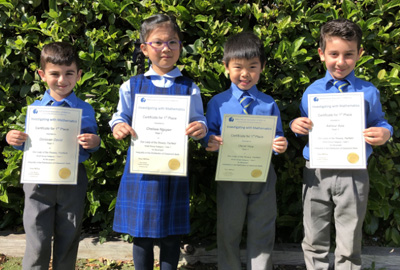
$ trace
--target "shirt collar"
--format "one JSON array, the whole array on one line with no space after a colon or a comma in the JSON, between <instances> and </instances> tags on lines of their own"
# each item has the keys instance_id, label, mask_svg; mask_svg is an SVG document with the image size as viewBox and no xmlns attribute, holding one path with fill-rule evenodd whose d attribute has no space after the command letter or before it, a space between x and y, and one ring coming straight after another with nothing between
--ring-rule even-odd
<instances>
[{"instance_id":1,"label":"shirt collar","mask_svg":"<svg viewBox=\"0 0 400 270\"><path fill-rule=\"evenodd\" d=\"M249 90L243 90L238 87L238 86L233 83L231 83L231 86L232 94L236 99L240 99L244 91L247 91L254 100L256 99L257 93L258 91L256 85L252 86Z\"/></svg>"},{"instance_id":2,"label":"shirt collar","mask_svg":"<svg viewBox=\"0 0 400 270\"><path fill-rule=\"evenodd\" d=\"M327 71L325 76L324 79L326 87L326 89L333 85L334 80L329 71ZM343 80L347 80L349 83L349 84L353 86L354 89L355 79L356 79L354 69L351 73L346 76Z\"/></svg>"},{"instance_id":3,"label":"shirt collar","mask_svg":"<svg viewBox=\"0 0 400 270\"><path fill-rule=\"evenodd\" d=\"M70 95L60 101L63 101L69 105L70 107L75 108L77 105L77 99L78 99L73 90ZM50 95L50 91L51 90L47 89L42 99L42 104L45 106L52 102L57 101Z\"/></svg>"},{"instance_id":4,"label":"shirt collar","mask_svg":"<svg viewBox=\"0 0 400 270\"><path fill-rule=\"evenodd\" d=\"M182 76L182 74L180 70L176 67L172 70L166 74L162 75L162 76L155 72L152 66L151 66L147 72L143 74L145 75L143 76L150 77L154 76L159 77L170 78L174 78Z\"/></svg>"}]
</instances>

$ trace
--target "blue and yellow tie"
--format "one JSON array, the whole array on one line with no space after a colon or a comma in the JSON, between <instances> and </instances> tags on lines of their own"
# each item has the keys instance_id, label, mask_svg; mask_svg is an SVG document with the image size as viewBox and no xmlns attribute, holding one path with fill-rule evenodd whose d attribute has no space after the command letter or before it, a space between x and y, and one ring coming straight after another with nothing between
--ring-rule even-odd
<instances>
[{"instance_id":1,"label":"blue and yellow tie","mask_svg":"<svg viewBox=\"0 0 400 270\"><path fill-rule=\"evenodd\" d=\"M244 91L239 101L243 108L243 111L245 114L249 114L247 110L250 105L253 101L253 99L247 91Z\"/></svg>"},{"instance_id":2,"label":"blue and yellow tie","mask_svg":"<svg viewBox=\"0 0 400 270\"><path fill-rule=\"evenodd\" d=\"M333 84L342 94L342 92L346 92L346 89L349 84L347 80L334 80Z\"/></svg>"},{"instance_id":3,"label":"blue and yellow tie","mask_svg":"<svg viewBox=\"0 0 400 270\"><path fill-rule=\"evenodd\" d=\"M49 106L56 106L65 107L67 105L65 101L55 101L51 100L49 103Z\"/></svg>"}]
</instances>

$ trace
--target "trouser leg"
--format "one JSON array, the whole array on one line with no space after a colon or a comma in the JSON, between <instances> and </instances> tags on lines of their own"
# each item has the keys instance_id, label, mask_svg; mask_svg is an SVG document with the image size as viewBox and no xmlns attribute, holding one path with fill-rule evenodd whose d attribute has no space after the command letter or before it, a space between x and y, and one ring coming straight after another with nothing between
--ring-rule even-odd
<instances>
[{"instance_id":1,"label":"trouser leg","mask_svg":"<svg viewBox=\"0 0 400 270\"><path fill-rule=\"evenodd\" d=\"M218 270L241 270L240 247L243 225L245 220L247 204L247 195L242 191L245 183L235 182L225 182L219 181L217 184L217 233L218 255Z\"/></svg>"},{"instance_id":2,"label":"trouser leg","mask_svg":"<svg viewBox=\"0 0 400 270\"><path fill-rule=\"evenodd\" d=\"M23 188L25 193L25 204L24 208L23 221L26 238L26 246L25 253L22 264L24 270L48 270L51 256L51 246L54 227L56 192L56 186L31 184L24 184Z\"/></svg>"},{"instance_id":3,"label":"trouser leg","mask_svg":"<svg viewBox=\"0 0 400 270\"><path fill-rule=\"evenodd\" d=\"M55 224L53 254L53 270L68 270L75 269L81 231L81 227L84 214L84 207L88 181L85 168L83 164L79 164L78 179L77 185L58 185Z\"/></svg>"},{"instance_id":4,"label":"trouser leg","mask_svg":"<svg viewBox=\"0 0 400 270\"><path fill-rule=\"evenodd\" d=\"M329 257L328 257L330 246L330 227L333 207L333 203L331 200L330 179L325 179L320 170L304 168L303 199L303 214L304 238L302 244L306 266L308 270L325 270L329 269Z\"/></svg>"},{"instance_id":5,"label":"trouser leg","mask_svg":"<svg viewBox=\"0 0 400 270\"><path fill-rule=\"evenodd\" d=\"M367 206L369 187L369 179L367 170L345 170L338 180L336 187L340 188L340 193L333 197L335 205L336 248L335 253L335 270L346 270L350 269L354 270L358 270L362 268L361 255L362 228Z\"/></svg>"},{"instance_id":6,"label":"trouser leg","mask_svg":"<svg viewBox=\"0 0 400 270\"><path fill-rule=\"evenodd\" d=\"M252 183L252 188L249 196L249 200L247 212L247 226L248 230L247 235L247 270L272 270L272 256L271 258L275 240L275 222L277 213L276 206L276 196L275 191L276 175L272 166L270 167L267 183Z\"/></svg>"}]
</instances>

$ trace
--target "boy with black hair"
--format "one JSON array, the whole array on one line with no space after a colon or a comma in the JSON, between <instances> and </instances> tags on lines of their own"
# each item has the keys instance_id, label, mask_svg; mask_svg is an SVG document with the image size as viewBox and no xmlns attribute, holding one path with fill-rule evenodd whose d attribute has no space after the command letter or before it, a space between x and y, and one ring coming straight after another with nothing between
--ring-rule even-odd
<instances>
[{"instance_id":1,"label":"boy with black hair","mask_svg":"<svg viewBox=\"0 0 400 270\"><path fill-rule=\"evenodd\" d=\"M54 270L68 270L75 269L82 220L84 213L84 205L88 181L85 168L82 162L89 158L90 153L96 151L100 145L100 138L97 134L97 127L94 110L90 105L77 97L73 91L76 82L80 80L82 72L79 68L78 57L72 45L62 42L46 44L41 53L41 68L38 72L41 78L49 87L41 100L37 100L31 105L36 106L61 106L82 109L81 133L77 139L80 145L79 162L77 185L24 184L25 202L23 218L23 222L26 235L26 248L23 263L23 270L40 270L49 269L52 238L54 242L53 247L53 256L52 265ZM12 130L7 133L6 139L8 143L18 150L22 150L29 134L16 130Z\"/></svg>"},{"instance_id":2,"label":"boy with black hair","mask_svg":"<svg viewBox=\"0 0 400 270\"><path fill-rule=\"evenodd\" d=\"M362 227L367 207L369 187L369 178L367 169L309 169L309 149L308 142L303 151L303 155L306 160L306 166L303 173L303 208L304 238L302 243L307 269L329 269L330 229L331 219L333 214L336 232L335 270L348 269L361 269L361 251ZM308 87L303 95L300 106L301 116L292 121L290 128L297 135L308 135L313 126L312 122L308 117L308 95L320 93L363 92L365 101L365 110L366 128L364 132L367 159L372 154L372 145L381 145L388 141L393 132L393 128L387 122L382 111L379 92L373 84L355 77L354 68L363 51L361 47L362 31L358 25L348 20L340 19L327 22L321 29L319 54L321 61L325 62L327 70L325 77L316 81Z\"/></svg>"},{"instance_id":3,"label":"boy with black hair","mask_svg":"<svg viewBox=\"0 0 400 270\"><path fill-rule=\"evenodd\" d=\"M272 261L271 257L275 239L275 221L277 213L275 189L276 175L271 163L266 182L243 182L217 181L217 226L218 270L241 270L240 251L239 245L241 240L243 227L246 217L247 219L247 269L272 270ZM276 134L273 144L273 150L277 153L285 153L287 146L287 141L283 134L283 130L280 117L280 112L277 105L272 97L259 91L256 85L265 66L266 59L262 42L255 34L246 32L231 36L225 44L223 61L232 83L229 89L213 97L208 104L206 115L209 131L204 140L208 144L207 151L217 151L223 142L221 136L223 119L225 114L239 114L274 115L278 117L277 121Z\"/></svg>"}]
</instances>

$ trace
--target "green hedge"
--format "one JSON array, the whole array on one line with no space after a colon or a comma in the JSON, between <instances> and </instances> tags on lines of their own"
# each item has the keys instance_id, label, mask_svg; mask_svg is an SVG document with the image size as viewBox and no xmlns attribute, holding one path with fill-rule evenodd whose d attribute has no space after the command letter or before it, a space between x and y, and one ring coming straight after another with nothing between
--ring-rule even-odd
<instances>
[{"instance_id":1,"label":"green hedge","mask_svg":"<svg viewBox=\"0 0 400 270\"><path fill-rule=\"evenodd\" d=\"M118 103L118 90L121 83L136 73L136 67L132 60L135 40L139 38L138 30L142 20L155 13L169 13L175 15L185 35L183 53L178 63L184 74L194 79L201 89L205 106L212 96L226 89L230 83L222 65L223 45L228 36L244 30L253 30L264 42L268 60L258 88L273 96L280 107L285 131L290 144L288 151L284 154L273 158L278 177L277 192L278 200L277 241L296 242L302 238L301 207L302 170L304 163L301 153L305 141L295 138L288 126L288 122L299 115L298 107L302 93L309 84L324 74L325 70L317 55L319 27L328 20L343 17L357 22L363 30L363 44L365 51L356 68L356 75L375 84L381 90L381 99L387 118L394 128L394 136L385 146L377 147L369 161L371 188L367 215L364 227L365 234L380 236L387 245L400 245L400 144L398 140L400 136L399 122L400 114L399 78L400 62L400 0L332 1L279 0L273 1L187 0L182 1L170 0L119 1L103 0L93 1L0 0L0 145L4 160L0 164L0 229L19 228L22 222L23 194L19 181L22 153L6 145L5 136L10 129L24 129L26 107L43 94L46 87L36 73L39 63L39 53L44 44L53 41L68 41L75 44L82 60L83 77L76 89L77 95L91 104L95 110L102 142L101 149L85 162L90 180L85 224L85 228L100 230L103 237L110 235L116 194L126 157L126 150L130 141L117 141L112 137L108 123ZM216 216L214 175L216 154L205 152L195 141L190 141L191 209L192 235L201 238L214 238Z\"/></svg>"}]
</instances>

